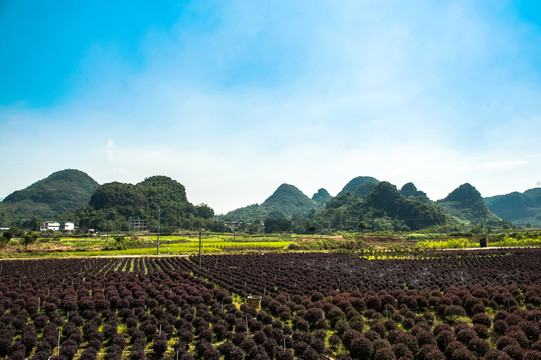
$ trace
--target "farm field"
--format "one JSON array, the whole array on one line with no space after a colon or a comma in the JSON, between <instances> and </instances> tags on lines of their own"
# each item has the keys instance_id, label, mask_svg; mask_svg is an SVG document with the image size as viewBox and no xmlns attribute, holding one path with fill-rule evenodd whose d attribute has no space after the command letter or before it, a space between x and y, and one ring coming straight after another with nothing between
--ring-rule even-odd
<instances>
[{"instance_id":1,"label":"farm field","mask_svg":"<svg viewBox=\"0 0 541 360\"><path fill-rule=\"evenodd\" d=\"M35 244L29 245L26 251L19 243L19 239L14 239L0 251L0 257L7 258L36 257L71 257L90 256L153 255L157 254L157 236L144 236L132 238L128 236L125 237L126 250L115 250L114 236L109 237L82 238L69 237L57 238L42 237L38 239ZM237 236L226 234L205 234L202 238L202 253L222 253L256 251L275 251L280 250L290 244L293 239L280 236ZM199 237L194 235L186 236L169 235L160 237L160 254L193 254L199 252Z\"/></svg>"},{"instance_id":2,"label":"farm field","mask_svg":"<svg viewBox=\"0 0 541 360\"><path fill-rule=\"evenodd\" d=\"M302 251L344 251L355 252L375 259L390 253L404 257L418 256L414 253L427 252L434 250L475 248L479 247L479 236L451 236L447 234L368 234L350 233L327 235L315 235L273 234L263 235L203 233L202 238L202 254L219 254L261 252ZM12 239L0 250L0 258L76 257L95 256L148 256L157 254L157 237L148 235L124 235L96 237L70 237L50 236L38 237L35 243L25 246L21 244L21 238ZM184 235L163 235L160 239L160 255L187 255L199 253L199 234L191 232ZM524 231L520 232L493 234L489 236L488 247L541 247L541 231ZM122 247L114 240L119 237L122 239Z\"/></svg>"},{"instance_id":3,"label":"farm field","mask_svg":"<svg viewBox=\"0 0 541 360\"><path fill-rule=\"evenodd\" d=\"M191 256L16 260L0 260L0 358L23 359L317 359L325 358L340 359L509 359L518 360L539 359L541 355L541 248L440 252L435 258L374 260L337 253L261 253L201 256ZM260 308L251 307L245 302L250 295L261 295Z\"/></svg>"}]
</instances>

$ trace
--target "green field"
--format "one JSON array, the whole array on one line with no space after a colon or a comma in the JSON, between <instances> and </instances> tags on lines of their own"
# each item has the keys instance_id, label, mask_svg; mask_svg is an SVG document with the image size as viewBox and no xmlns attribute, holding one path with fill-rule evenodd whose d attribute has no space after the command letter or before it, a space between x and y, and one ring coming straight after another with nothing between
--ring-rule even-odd
<instances>
[{"instance_id":1,"label":"green field","mask_svg":"<svg viewBox=\"0 0 541 360\"><path fill-rule=\"evenodd\" d=\"M389 256L396 257L414 257L427 251L447 249L479 248L479 237L450 236L449 234L369 234L352 233L336 234L331 236L317 235L284 235L280 234L260 235L203 233L201 237L201 253L206 254L221 254L255 252L298 251L330 251L347 252L369 258L373 257L378 258ZM61 237L56 233L54 236L39 237L36 242L25 249L20 243L21 238L14 238L7 245L0 249L0 258L70 257L95 256L158 255L158 236L140 235L122 236L122 247L114 240L121 235L94 237ZM160 255L190 255L199 253L199 234L195 232L179 235L160 235ZM541 232L535 230L529 232L495 234L489 235L488 247L541 247Z\"/></svg>"},{"instance_id":2,"label":"green field","mask_svg":"<svg viewBox=\"0 0 541 360\"><path fill-rule=\"evenodd\" d=\"M115 250L115 241L113 236L109 237L90 237L80 238L72 237L60 238L56 237L52 238L43 237L38 239L35 244L29 245L27 251L19 244L19 239L12 239L8 245L2 249L0 256L5 258L47 256L59 257L74 256L109 256L132 255L157 255L158 241L157 236L125 237L126 250ZM213 253L224 253L262 251L280 251L292 242L292 238L277 236L237 236L230 234L204 234L201 238L201 252L206 254ZM199 252L199 239L197 235L190 234L185 236L160 236L160 255L169 255L195 254Z\"/></svg>"}]
</instances>

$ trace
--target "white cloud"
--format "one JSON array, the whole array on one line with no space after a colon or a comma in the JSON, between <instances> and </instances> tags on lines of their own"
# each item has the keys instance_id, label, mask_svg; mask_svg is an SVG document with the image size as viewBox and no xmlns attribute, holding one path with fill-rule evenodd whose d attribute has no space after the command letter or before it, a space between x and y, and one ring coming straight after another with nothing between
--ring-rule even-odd
<instances>
[{"instance_id":1,"label":"white cloud","mask_svg":"<svg viewBox=\"0 0 541 360\"><path fill-rule=\"evenodd\" d=\"M122 168L112 168L114 169L110 169L107 173L115 175L123 175L127 173L126 169Z\"/></svg>"},{"instance_id":2,"label":"white cloud","mask_svg":"<svg viewBox=\"0 0 541 360\"><path fill-rule=\"evenodd\" d=\"M115 159L114 152L113 148L114 144L113 140L108 140L107 145L107 159L111 162L113 162Z\"/></svg>"}]
</instances>

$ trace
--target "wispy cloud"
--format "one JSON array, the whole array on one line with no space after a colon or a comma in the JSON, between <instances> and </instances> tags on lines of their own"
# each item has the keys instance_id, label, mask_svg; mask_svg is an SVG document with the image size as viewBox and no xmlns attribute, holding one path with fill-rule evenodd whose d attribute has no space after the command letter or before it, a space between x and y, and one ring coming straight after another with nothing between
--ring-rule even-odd
<instances>
[{"instance_id":1,"label":"wispy cloud","mask_svg":"<svg viewBox=\"0 0 541 360\"><path fill-rule=\"evenodd\" d=\"M115 159L113 148L114 144L113 140L108 140L107 145L107 159L111 162L113 162Z\"/></svg>"},{"instance_id":2,"label":"wispy cloud","mask_svg":"<svg viewBox=\"0 0 541 360\"><path fill-rule=\"evenodd\" d=\"M107 173L115 175L123 175L127 173L126 169L122 168L115 168L108 170Z\"/></svg>"},{"instance_id":3,"label":"wispy cloud","mask_svg":"<svg viewBox=\"0 0 541 360\"><path fill-rule=\"evenodd\" d=\"M522 160L519 160L515 161L498 161L480 164L476 166L477 168L486 169L507 170L511 170L520 166L527 164L529 162Z\"/></svg>"}]
</instances>

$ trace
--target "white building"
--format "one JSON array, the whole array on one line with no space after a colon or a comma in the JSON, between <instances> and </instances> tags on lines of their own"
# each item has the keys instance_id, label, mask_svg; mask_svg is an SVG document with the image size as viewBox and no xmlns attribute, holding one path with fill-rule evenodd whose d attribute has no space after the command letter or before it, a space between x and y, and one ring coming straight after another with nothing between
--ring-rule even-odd
<instances>
[{"instance_id":1,"label":"white building","mask_svg":"<svg viewBox=\"0 0 541 360\"><path fill-rule=\"evenodd\" d=\"M64 221L60 222L60 231L74 231L75 229L75 224L76 223L67 221Z\"/></svg>"},{"instance_id":2,"label":"white building","mask_svg":"<svg viewBox=\"0 0 541 360\"><path fill-rule=\"evenodd\" d=\"M65 221L48 221L43 223L40 227L40 231L42 232L53 231L71 231L75 230L75 225L73 222Z\"/></svg>"}]
</instances>

